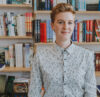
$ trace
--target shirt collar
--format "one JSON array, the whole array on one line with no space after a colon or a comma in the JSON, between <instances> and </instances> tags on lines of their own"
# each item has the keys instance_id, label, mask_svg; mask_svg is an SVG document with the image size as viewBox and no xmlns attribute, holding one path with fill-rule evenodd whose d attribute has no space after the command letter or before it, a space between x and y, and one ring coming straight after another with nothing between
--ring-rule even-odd
<instances>
[{"instance_id":1,"label":"shirt collar","mask_svg":"<svg viewBox=\"0 0 100 97\"><path fill-rule=\"evenodd\" d=\"M58 45L55 43L55 44L57 51L62 52L60 53L66 52L71 55L74 51L75 47L75 46L71 41L71 45L67 48L63 48Z\"/></svg>"}]
</instances>

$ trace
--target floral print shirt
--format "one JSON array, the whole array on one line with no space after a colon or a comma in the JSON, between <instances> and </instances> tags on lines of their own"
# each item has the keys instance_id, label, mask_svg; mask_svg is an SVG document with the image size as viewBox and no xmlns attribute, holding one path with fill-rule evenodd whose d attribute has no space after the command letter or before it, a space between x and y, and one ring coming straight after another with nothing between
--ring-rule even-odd
<instances>
[{"instance_id":1,"label":"floral print shirt","mask_svg":"<svg viewBox=\"0 0 100 97\"><path fill-rule=\"evenodd\" d=\"M86 49L78 46L72 43L67 49L62 48L55 43L56 44L48 45L49 44L42 45L44 44L37 45L36 51L37 49L37 51L34 57L31 61L32 67L31 76L31 80L29 90L28 97L41 97L41 95L40 94L42 85L44 86L45 90L45 92L44 97L97 97L96 94L96 81L95 77L94 60L94 54L93 52Z\"/></svg>"}]
</instances>

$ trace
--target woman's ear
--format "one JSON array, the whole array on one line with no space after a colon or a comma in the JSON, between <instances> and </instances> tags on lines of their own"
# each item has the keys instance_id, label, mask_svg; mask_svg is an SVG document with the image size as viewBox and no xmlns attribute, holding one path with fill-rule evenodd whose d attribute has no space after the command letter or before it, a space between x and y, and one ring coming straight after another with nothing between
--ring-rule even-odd
<instances>
[{"instance_id":1,"label":"woman's ear","mask_svg":"<svg viewBox=\"0 0 100 97\"><path fill-rule=\"evenodd\" d=\"M51 21L51 27L53 31L54 29L54 25Z\"/></svg>"}]
</instances>

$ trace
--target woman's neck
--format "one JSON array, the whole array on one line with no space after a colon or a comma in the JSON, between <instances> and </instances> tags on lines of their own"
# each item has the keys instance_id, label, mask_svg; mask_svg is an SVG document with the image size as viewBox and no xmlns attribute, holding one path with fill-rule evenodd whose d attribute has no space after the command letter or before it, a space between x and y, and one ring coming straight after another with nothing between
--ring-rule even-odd
<instances>
[{"instance_id":1,"label":"woman's neck","mask_svg":"<svg viewBox=\"0 0 100 97\"><path fill-rule=\"evenodd\" d=\"M63 42L65 41L60 41L56 40L56 44L65 49L66 48L68 48L71 44L71 40L67 41Z\"/></svg>"}]
</instances>

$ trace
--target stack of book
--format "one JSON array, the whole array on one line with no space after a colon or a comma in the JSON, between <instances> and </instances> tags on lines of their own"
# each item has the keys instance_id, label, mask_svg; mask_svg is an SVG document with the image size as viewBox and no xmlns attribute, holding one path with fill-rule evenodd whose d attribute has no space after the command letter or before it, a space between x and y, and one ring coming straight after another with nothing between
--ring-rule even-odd
<instances>
[{"instance_id":1,"label":"stack of book","mask_svg":"<svg viewBox=\"0 0 100 97\"><path fill-rule=\"evenodd\" d=\"M1 48L0 51L1 51L0 54L0 69L3 69L3 67L21 67L30 68L31 66L30 62L30 58L34 57L33 56L33 48L31 43L27 43L25 44L21 43L17 43L13 45L9 45L9 46L5 48Z\"/></svg>"},{"instance_id":2,"label":"stack of book","mask_svg":"<svg viewBox=\"0 0 100 97\"><path fill-rule=\"evenodd\" d=\"M86 10L89 11L98 11L99 9L98 10L99 4L86 4Z\"/></svg>"},{"instance_id":3,"label":"stack of book","mask_svg":"<svg viewBox=\"0 0 100 97\"><path fill-rule=\"evenodd\" d=\"M34 0L34 10L51 10L53 7L59 3L63 3L61 2L65 3L69 3L72 4L72 5L75 10L84 11L86 10L86 0Z\"/></svg>"}]
</instances>

